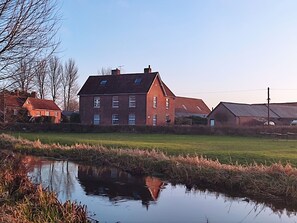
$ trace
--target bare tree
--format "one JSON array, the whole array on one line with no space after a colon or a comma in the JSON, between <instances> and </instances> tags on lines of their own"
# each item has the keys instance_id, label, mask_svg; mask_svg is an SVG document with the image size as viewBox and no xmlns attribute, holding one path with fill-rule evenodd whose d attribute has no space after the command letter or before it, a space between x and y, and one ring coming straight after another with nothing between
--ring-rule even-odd
<instances>
[{"instance_id":1,"label":"bare tree","mask_svg":"<svg viewBox=\"0 0 297 223\"><path fill-rule=\"evenodd\" d=\"M69 110L70 108L70 104L73 104L73 101L75 101L78 88L77 85L78 73L78 69L76 65L75 66L75 62L73 59L69 59L65 64L65 65L62 77L62 83L61 81L63 88L63 96L64 110Z\"/></svg>"},{"instance_id":2,"label":"bare tree","mask_svg":"<svg viewBox=\"0 0 297 223\"><path fill-rule=\"evenodd\" d=\"M14 89L17 89L23 92L28 92L33 88L34 82L34 70L33 66L32 61L27 59L23 59L23 60L19 62L16 66L16 70L14 74L11 78L10 83L10 87Z\"/></svg>"},{"instance_id":3,"label":"bare tree","mask_svg":"<svg viewBox=\"0 0 297 223\"><path fill-rule=\"evenodd\" d=\"M43 60L39 61L36 66L35 69L35 76L37 92L39 93L39 97L44 100L46 93L47 76L48 70L47 66L47 62L44 58Z\"/></svg>"},{"instance_id":4,"label":"bare tree","mask_svg":"<svg viewBox=\"0 0 297 223\"><path fill-rule=\"evenodd\" d=\"M58 42L55 37L57 32L57 23L59 19L57 15L57 0L1 0L0 3L0 81L4 80L12 76L15 70L15 66L26 58L45 58L53 52L58 47Z\"/></svg>"},{"instance_id":5,"label":"bare tree","mask_svg":"<svg viewBox=\"0 0 297 223\"><path fill-rule=\"evenodd\" d=\"M96 72L100 75L111 75L112 71L113 70L109 67L106 68L102 67L101 70L99 70Z\"/></svg>"},{"instance_id":6,"label":"bare tree","mask_svg":"<svg viewBox=\"0 0 297 223\"><path fill-rule=\"evenodd\" d=\"M53 101L55 102L58 96L58 92L59 92L61 86L61 82L63 73L63 68L58 58L58 57L55 56L51 58L49 62L49 81L51 96Z\"/></svg>"}]
</instances>

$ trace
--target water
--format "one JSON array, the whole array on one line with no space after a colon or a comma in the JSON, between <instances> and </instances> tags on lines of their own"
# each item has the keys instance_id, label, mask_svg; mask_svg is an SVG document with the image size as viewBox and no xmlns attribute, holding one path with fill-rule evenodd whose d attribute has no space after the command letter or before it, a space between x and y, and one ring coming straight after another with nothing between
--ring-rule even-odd
<instances>
[{"instance_id":1,"label":"water","mask_svg":"<svg viewBox=\"0 0 297 223\"><path fill-rule=\"evenodd\" d=\"M223 194L207 191L189 190L183 185L173 185L154 177L136 177L114 168L98 168L79 165L71 162L61 161L53 161L31 157L25 157L26 161L29 167L29 175L35 183L40 183L49 190L57 192L59 199L64 201L69 199L80 203L86 205L90 216L102 223L134 223L144 222L153 223L173 223L177 222L200 223L280 223L284 223L297 222L296 212L290 212L285 209L279 210L273 210L269 207L262 204L258 204L246 199L240 198L231 198Z\"/></svg>"}]
</instances>

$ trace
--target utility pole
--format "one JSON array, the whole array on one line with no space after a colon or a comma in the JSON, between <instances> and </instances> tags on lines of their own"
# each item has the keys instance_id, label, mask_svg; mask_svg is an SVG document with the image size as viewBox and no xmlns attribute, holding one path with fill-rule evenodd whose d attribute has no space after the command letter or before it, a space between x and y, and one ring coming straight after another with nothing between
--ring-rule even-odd
<instances>
[{"instance_id":1,"label":"utility pole","mask_svg":"<svg viewBox=\"0 0 297 223\"><path fill-rule=\"evenodd\" d=\"M268 98L267 96L268 106L268 127L270 124L270 99L271 101L270 96L270 89L269 86L267 90Z\"/></svg>"}]
</instances>

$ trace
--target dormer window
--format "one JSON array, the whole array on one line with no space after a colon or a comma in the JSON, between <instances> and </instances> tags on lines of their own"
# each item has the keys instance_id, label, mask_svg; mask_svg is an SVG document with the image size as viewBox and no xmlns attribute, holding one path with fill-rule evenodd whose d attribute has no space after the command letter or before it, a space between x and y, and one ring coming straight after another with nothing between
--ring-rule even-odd
<instances>
[{"instance_id":1,"label":"dormer window","mask_svg":"<svg viewBox=\"0 0 297 223\"><path fill-rule=\"evenodd\" d=\"M105 86L107 82L107 80L101 80L100 82L100 86Z\"/></svg>"},{"instance_id":2,"label":"dormer window","mask_svg":"<svg viewBox=\"0 0 297 223\"><path fill-rule=\"evenodd\" d=\"M134 82L136 86L137 85L141 85L140 84L142 80L141 78L136 78Z\"/></svg>"}]
</instances>

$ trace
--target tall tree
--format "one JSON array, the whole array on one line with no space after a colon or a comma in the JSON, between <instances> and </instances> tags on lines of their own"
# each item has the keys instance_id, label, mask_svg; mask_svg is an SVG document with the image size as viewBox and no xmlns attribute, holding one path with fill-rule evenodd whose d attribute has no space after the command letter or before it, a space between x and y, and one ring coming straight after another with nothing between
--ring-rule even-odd
<instances>
[{"instance_id":1,"label":"tall tree","mask_svg":"<svg viewBox=\"0 0 297 223\"><path fill-rule=\"evenodd\" d=\"M14 89L17 89L23 92L28 92L33 88L34 84L34 69L32 61L27 59L23 59L23 60L19 62L16 66L16 70L14 74L11 78L10 83L10 87Z\"/></svg>"},{"instance_id":2,"label":"tall tree","mask_svg":"<svg viewBox=\"0 0 297 223\"><path fill-rule=\"evenodd\" d=\"M101 70L99 70L96 72L100 75L111 75L112 71L113 70L109 67L106 68L102 67Z\"/></svg>"},{"instance_id":3,"label":"tall tree","mask_svg":"<svg viewBox=\"0 0 297 223\"><path fill-rule=\"evenodd\" d=\"M37 92L39 93L39 97L44 100L46 93L47 76L48 70L47 66L47 62L44 58L43 60L39 61L36 66L35 69L35 76Z\"/></svg>"},{"instance_id":4,"label":"tall tree","mask_svg":"<svg viewBox=\"0 0 297 223\"><path fill-rule=\"evenodd\" d=\"M75 98L77 93L78 87L77 83L78 75L78 69L73 59L69 59L65 64L65 65L62 77L62 83L61 81L63 88L63 96L64 110L70 110L70 106L76 100Z\"/></svg>"},{"instance_id":5,"label":"tall tree","mask_svg":"<svg viewBox=\"0 0 297 223\"><path fill-rule=\"evenodd\" d=\"M49 79L50 91L52 99L54 102L56 101L58 96L59 96L58 93L61 87L61 83L63 72L63 67L60 62L58 58L59 57L53 56L49 61Z\"/></svg>"},{"instance_id":6,"label":"tall tree","mask_svg":"<svg viewBox=\"0 0 297 223\"><path fill-rule=\"evenodd\" d=\"M25 59L28 58L45 58L57 48L58 42L55 37L57 30L57 23L59 19L57 15L57 0L0 0L0 81L8 78L12 76L15 70L15 66Z\"/></svg>"}]
</instances>

